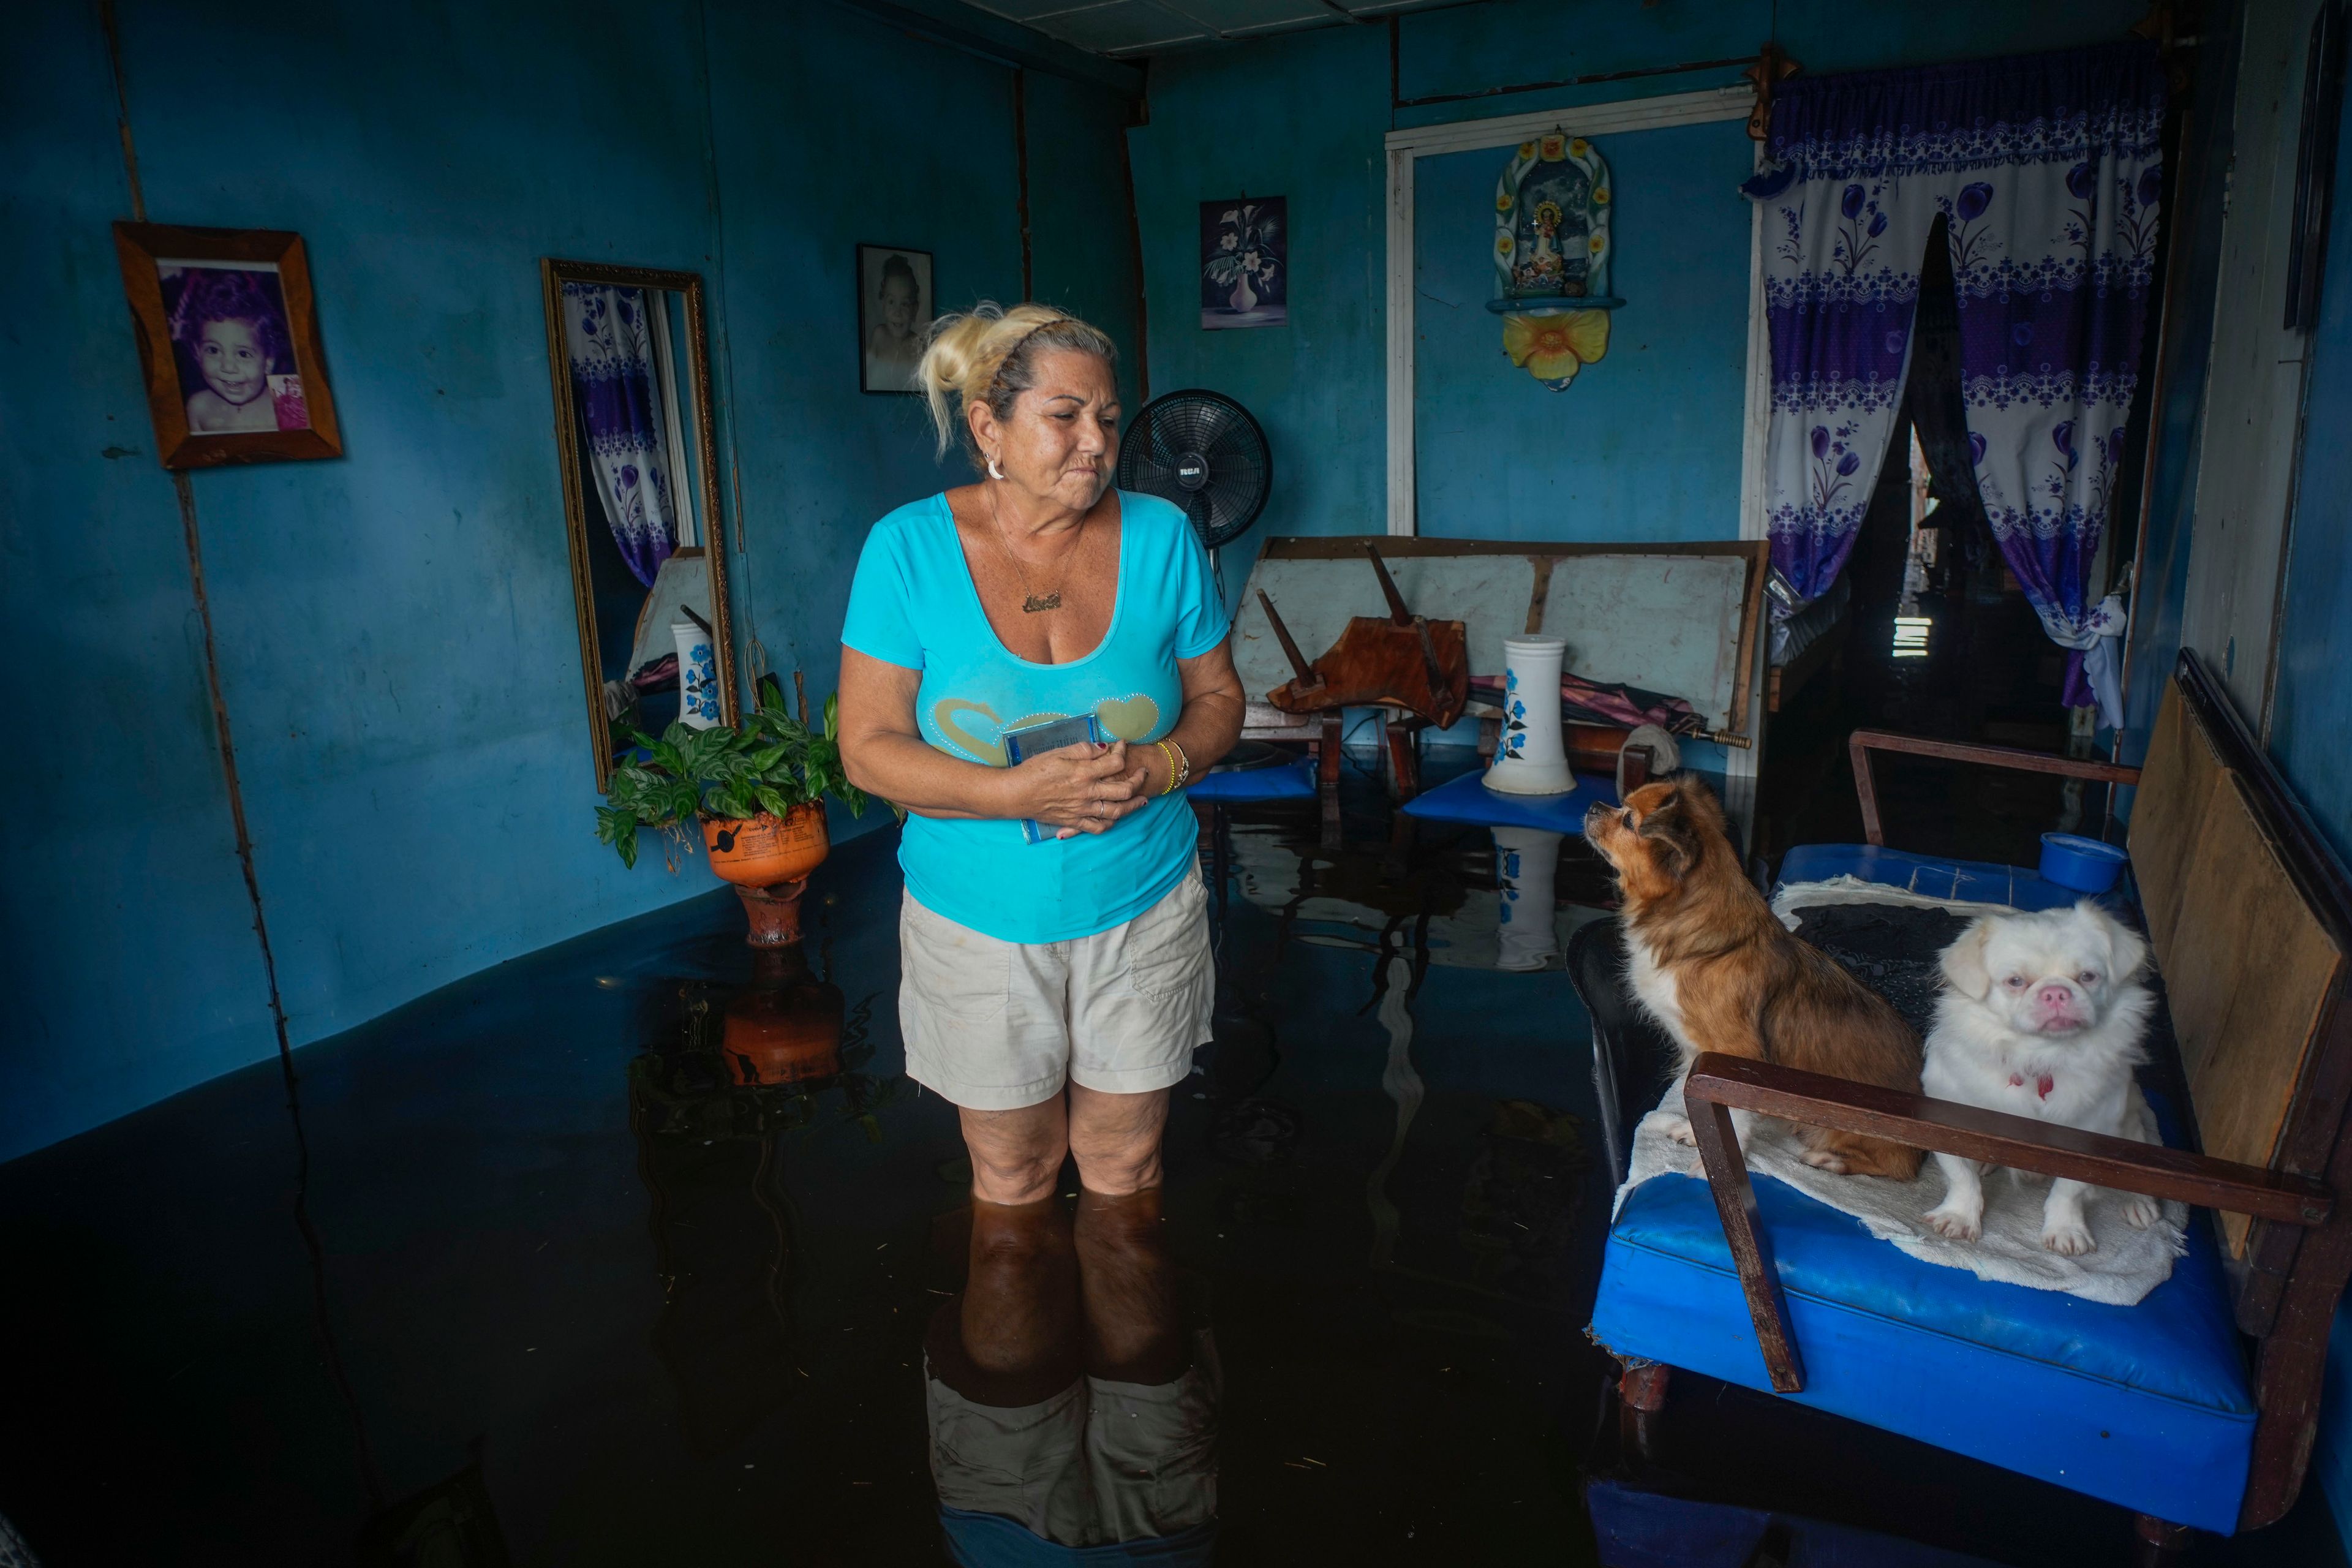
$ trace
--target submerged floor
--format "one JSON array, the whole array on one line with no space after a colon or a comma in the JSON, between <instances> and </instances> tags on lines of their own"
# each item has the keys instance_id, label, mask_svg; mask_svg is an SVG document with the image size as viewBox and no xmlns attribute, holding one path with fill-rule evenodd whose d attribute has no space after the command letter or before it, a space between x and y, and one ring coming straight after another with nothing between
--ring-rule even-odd
<instances>
[{"instance_id":1,"label":"submerged floor","mask_svg":"<svg viewBox=\"0 0 2352 1568\"><path fill-rule=\"evenodd\" d=\"M963 1280L967 1179L952 1109L903 1079L896 1018L898 876L887 832L845 845L819 874L804 972L755 972L733 899L718 894L496 969L299 1055L296 1104L274 1063L235 1075L0 1170L1 1324L12 1367L0 1440L0 1509L49 1563L926 1563L940 1562L921 1369L926 1323ZM1494 847L1486 830L1401 826L1367 794L1342 851L1315 849L1311 807L1242 813L1228 830L1217 1042L1174 1099L1166 1184L1167 1245L1222 1361L1219 1563L2087 1563L2126 1561L2130 1524L2121 1510L1695 1375L1677 1378L1654 1467L1618 1455L1607 1361L1583 1339L1609 1198L1592 1138L1588 1026L1561 970L1499 971ZM2201 1545L2198 1563L2339 1563L2326 1510L2311 1488L2294 1517L2258 1537ZM722 1049L824 1050L838 1018L843 1074L811 1091L736 1087ZM1599 869L1572 840L1559 871L1560 930L1601 914ZM1664 1554L1600 1553L1600 1528L1689 1543Z\"/></svg>"}]
</instances>

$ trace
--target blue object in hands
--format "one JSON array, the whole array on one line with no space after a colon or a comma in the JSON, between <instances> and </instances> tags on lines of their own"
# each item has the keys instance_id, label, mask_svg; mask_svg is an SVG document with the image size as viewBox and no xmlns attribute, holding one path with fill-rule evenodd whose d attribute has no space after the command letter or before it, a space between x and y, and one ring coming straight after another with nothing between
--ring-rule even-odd
<instances>
[{"instance_id":1,"label":"blue object in hands","mask_svg":"<svg viewBox=\"0 0 2352 1568\"><path fill-rule=\"evenodd\" d=\"M1031 757L1076 744L1103 745L1104 734L1094 713L1060 718L1003 731L1001 738L1009 766L1015 766ZM1034 819L1022 819L1022 828L1026 842L1033 845L1053 838L1058 830L1047 828Z\"/></svg>"}]
</instances>

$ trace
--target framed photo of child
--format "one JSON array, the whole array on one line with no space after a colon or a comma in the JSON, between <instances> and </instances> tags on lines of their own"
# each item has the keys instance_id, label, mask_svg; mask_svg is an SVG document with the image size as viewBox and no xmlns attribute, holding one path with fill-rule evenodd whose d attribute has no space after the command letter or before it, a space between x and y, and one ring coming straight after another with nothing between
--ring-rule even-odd
<instances>
[{"instance_id":1,"label":"framed photo of child","mask_svg":"<svg viewBox=\"0 0 2352 1568\"><path fill-rule=\"evenodd\" d=\"M895 247L857 245L858 322L861 391L871 394L914 394L913 374L923 351L928 328L936 314L931 253Z\"/></svg>"},{"instance_id":2,"label":"framed photo of child","mask_svg":"<svg viewBox=\"0 0 2352 1568\"><path fill-rule=\"evenodd\" d=\"M339 457L341 439L324 370L305 249L299 236L289 232L117 223L112 229L136 331L160 460L167 469L184 469L237 463Z\"/></svg>"}]
</instances>

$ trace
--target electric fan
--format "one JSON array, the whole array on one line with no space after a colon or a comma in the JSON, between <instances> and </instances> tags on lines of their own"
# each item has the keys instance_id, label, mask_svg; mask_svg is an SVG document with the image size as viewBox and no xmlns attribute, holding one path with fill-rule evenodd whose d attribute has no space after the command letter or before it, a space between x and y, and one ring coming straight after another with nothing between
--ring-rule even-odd
<instances>
[{"instance_id":1,"label":"electric fan","mask_svg":"<svg viewBox=\"0 0 2352 1568\"><path fill-rule=\"evenodd\" d=\"M1271 454L1262 428L1243 405L1219 393L1194 389L1171 393L1150 401L1136 416L1121 447L1118 475L1118 487L1163 498L1183 510L1213 564L1219 547L1239 537L1255 522L1264 507L1271 484Z\"/></svg>"}]
</instances>

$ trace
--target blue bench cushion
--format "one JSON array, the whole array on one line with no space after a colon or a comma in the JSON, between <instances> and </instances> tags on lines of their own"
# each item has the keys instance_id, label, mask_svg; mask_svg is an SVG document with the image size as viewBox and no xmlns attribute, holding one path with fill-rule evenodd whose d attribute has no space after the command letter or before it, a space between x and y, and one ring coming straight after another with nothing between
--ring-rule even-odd
<instances>
[{"instance_id":1,"label":"blue bench cushion","mask_svg":"<svg viewBox=\"0 0 2352 1568\"><path fill-rule=\"evenodd\" d=\"M1533 828L1581 837L1586 813L1594 803L1617 804L1613 779L1596 774L1575 774L1572 793L1546 796L1514 795L1486 789L1482 768L1475 768L1421 794L1400 807L1406 815L1424 820Z\"/></svg>"},{"instance_id":2,"label":"blue bench cushion","mask_svg":"<svg viewBox=\"0 0 2352 1568\"><path fill-rule=\"evenodd\" d=\"M1313 800L1318 796L1314 761L1303 760L1294 763L1225 772L1211 771L1194 778L1184 791L1190 799L1241 803L1288 800Z\"/></svg>"},{"instance_id":3,"label":"blue bench cushion","mask_svg":"<svg viewBox=\"0 0 2352 1568\"><path fill-rule=\"evenodd\" d=\"M2032 870L2000 864L1936 858L1866 845L1811 845L1791 848L1783 858L1776 889L1846 876L1938 899L1995 903L2030 911L2068 906L2082 899L2083 893L2045 881ZM2103 896L2102 903L2117 904L2120 893Z\"/></svg>"},{"instance_id":4,"label":"blue bench cushion","mask_svg":"<svg viewBox=\"0 0 2352 1568\"><path fill-rule=\"evenodd\" d=\"M2192 1216L2189 1249L2165 1284L2130 1309L1978 1279L1964 1271L1919 1262L1869 1237L1858 1222L1767 1176L1753 1182L1763 1225L1769 1232L1808 1382L1797 1401L2156 1516L2226 1533L2235 1530L2256 1415L2220 1260L2203 1215ZM1613 1225L1591 1331L1606 1348L1769 1392L1770 1384L1716 1208L1704 1180L1668 1174L1633 1190Z\"/></svg>"}]
</instances>

